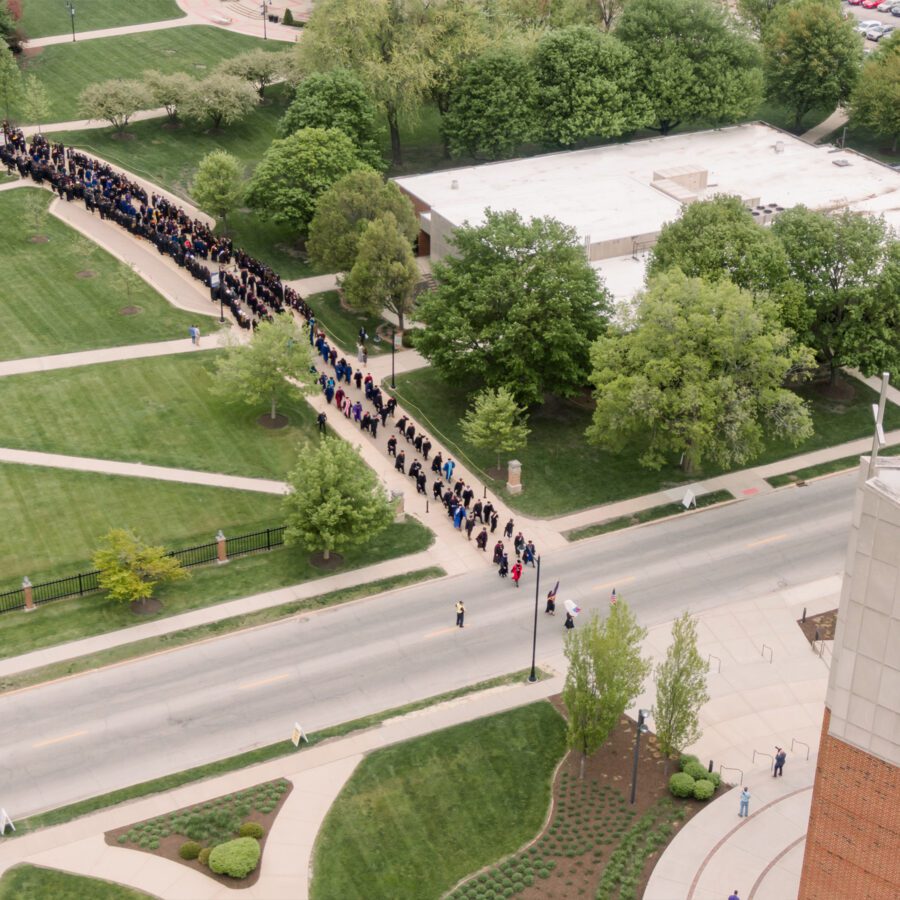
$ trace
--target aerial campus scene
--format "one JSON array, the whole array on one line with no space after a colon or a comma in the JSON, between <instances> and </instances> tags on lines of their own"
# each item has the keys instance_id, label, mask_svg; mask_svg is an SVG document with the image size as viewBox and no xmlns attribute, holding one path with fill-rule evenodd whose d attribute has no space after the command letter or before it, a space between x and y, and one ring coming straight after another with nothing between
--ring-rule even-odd
<instances>
[{"instance_id":1,"label":"aerial campus scene","mask_svg":"<svg viewBox=\"0 0 900 900\"><path fill-rule=\"evenodd\" d=\"M900 878L900 0L0 0L0 819L0 900L499 900L897 900Z\"/></svg>"}]
</instances>

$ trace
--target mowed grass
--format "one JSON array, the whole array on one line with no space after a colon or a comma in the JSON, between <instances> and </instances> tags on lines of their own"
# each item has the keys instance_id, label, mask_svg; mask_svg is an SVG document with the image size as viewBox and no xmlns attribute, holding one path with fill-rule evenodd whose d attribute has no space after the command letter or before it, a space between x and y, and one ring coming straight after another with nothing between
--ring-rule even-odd
<instances>
[{"instance_id":1,"label":"mowed grass","mask_svg":"<svg viewBox=\"0 0 900 900\"><path fill-rule=\"evenodd\" d=\"M162 608L154 614L136 615L128 605L107 600L102 593L49 602L40 606L37 612L27 615L16 611L0 614L0 659L78 639L130 627L218 603L337 574L425 550L434 538L429 529L410 518L404 523L394 524L365 544L342 551L343 564L323 570L311 565L309 554L298 548L285 548L233 559L226 566L211 565L192 568L191 579L158 587L154 596L162 602ZM237 623L240 628L278 619L276 612L245 616L246 621ZM232 620L202 629L202 637L211 637L234 630ZM172 641L163 638L146 653L182 643L174 635ZM341 600L364 595L349 587ZM310 608L331 603L329 599L321 603L311 602ZM280 524L280 517L268 524Z\"/></svg>"},{"instance_id":2,"label":"mowed grass","mask_svg":"<svg viewBox=\"0 0 900 900\"><path fill-rule=\"evenodd\" d=\"M274 431L257 424L258 417L269 414L265 400L257 408L231 403L211 394L217 350L192 354L125 361L57 371L0 378L0 432L3 446L259 477L284 478L297 461L298 445L316 435L315 414L299 393L278 409L290 419L290 426Z\"/></svg>"},{"instance_id":3,"label":"mowed grass","mask_svg":"<svg viewBox=\"0 0 900 900\"><path fill-rule=\"evenodd\" d=\"M0 464L0 507L13 527L6 529L0 543L0 590L18 587L26 574L34 583L92 568L89 560L101 537L112 528L132 529L147 541L173 548L211 542L219 529L232 536L282 524L281 499L277 495L17 464Z\"/></svg>"},{"instance_id":4,"label":"mowed grass","mask_svg":"<svg viewBox=\"0 0 900 900\"><path fill-rule=\"evenodd\" d=\"M28 204L42 202L45 209L54 197L48 191L25 187L0 194L0 282L4 286L0 296L0 359L15 359L186 337L193 315L176 309L142 280L129 298L122 281L125 266L94 243L47 213L35 230L49 239L46 243L32 243L33 226L23 227L23 220L28 218ZM139 314L122 315L122 308L139 307Z\"/></svg>"},{"instance_id":5,"label":"mowed grass","mask_svg":"<svg viewBox=\"0 0 900 900\"><path fill-rule=\"evenodd\" d=\"M369 356L378 355L390 351L390 338L374 343L377 328L386 321L380 317L345 309L341 304L338 291L328 291L310 295L307 299L315 315L318 324L349 354L355 356L360 327L365 328L369 338L367 344Z\"/></svg>"},{"instance_id":6,"label":"mowed grass","mask_svg":"<svg viewBox=\"0 0 900 900\"><path fill-rule=\"evenodd\" d=\"M688 475L681 470L675 457L658 471L644 468L637 463L638 452L614 454L587 444L584 434L591 420L591 410L585 405L550 398L529 416L530 433L526 449L504 456L521 460L524 491L516 497L507 496L502 482L482 476L514 508L531 515L552 516L674 487L722 473L722 469L710 464ZM496 454L466 445L458 424L477 385L448 384L431 368L396 376L398 403L456 455L463 455L481 471L496 465ZM817 385L805 385L798 393L810 402L815 434L796 448L785 441L770 441L762 455L749 464L754 466L838 444L871 434L871 404L877 401L876 393L861 383L850 381L856 394L850 403L827 399ZM900 427L900 409L890 403L885 412L885 430Z\"/></svg>"},{"instance_id":7,"label":"mowed grass","mask_svg":"<svg viewBox=\"0 0 900 900\"><path fill-rule=\"evenodd\" d=\"M79 900L152 900L152 896L111 882L67 873L62 871L25 864L20 864L8 870L0 879L0 900Z\"/></svg>"},{"instance_id":8,"label":"mowed grass","mask_svg":"<svg viewBox=\"0 0 900 900\"><path fill-rule=\"evenodd\" d=\"M552 772L565 751L565 723L557 711L545 701L445 730L378 751L363 760L330 809L317 840L311 898L321 900L436 900L462 877L516 849L539 830L549 805Z\"/></svg>"},{"instance_id":9,"label":"mowed grass","mask_svg":"<svg viewBox=\"0 0 900 900\"><path fill-rule=\"evenodd\" d=\"M188 26L99 39L70 42L39 48L25 55L20 64L24 72L37 75L46 89L51 101L47 123L86 118L78 109L78 97L87 85L115 78L138 79L145 70L154 69L166 72L182 71L199 78L209 73L223 60L254 48L262 48L272 52L282 51L285 45L275 41L266 41L208 26Z\"/></svg>"},{"instance_id":10,"label":"mowed grass","mask_svg":"<svg viewBox=\"0 0 900 900\"><path fill-rule=\"evenodd\" d=\"M185 14L178 6L175 0L88 0L79 0L75 6L75 24L76 38L79 33L128 25L182 18ZM20 24L29 38L71 33L72 23L69 12L64 2L53 0L23 0Z\"/></svg>"}]
</instances>

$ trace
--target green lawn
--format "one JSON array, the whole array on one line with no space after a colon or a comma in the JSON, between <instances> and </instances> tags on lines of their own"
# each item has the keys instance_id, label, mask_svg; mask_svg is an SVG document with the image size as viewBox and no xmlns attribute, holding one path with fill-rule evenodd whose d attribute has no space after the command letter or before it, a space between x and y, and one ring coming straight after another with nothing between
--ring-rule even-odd
<instances>
[{"instance_id":1,"label":"green lawn","mask_svg":"<svg viewBox=\"0 0 900 900\"><path fill-rule=\"evenodd\" d=\"M70 874L62 871L25 864L20 864L8 870L0 879L0 900L85 900L142 900L153 896L111 882Z\"/></svg>"},{"instance_id":2,"label":"green lawn","mask_svg":"<svg viewBox=\"0 0 900 900\"><path fill-rule=\"evenodd\" d=\"M406 523L394 524L366 544L342 552L343 565L325 570L311 566L308 554L297 548L286 548L234 559L225 566L210 565L192 568L190 580L161 586L154 595L163 602L163 608L154 615L136 616L128 605L107 601L102 593L44 603L37 612L29 615L13 612L0 615L0 659L77 639L113 631L206 606L348 571L424 550L431 544L433 534L416 520L410 519Z\"/></svg>"},{"instance_id":3,"label":"green lawn","mask_svg":"<svg viewBox=\"0 0 900 900\"><path fill-rule=\"evenodd\" d=\"M282 524L281 498L274 495L87 472L0 463L0 506L15 527L7 530L0 546L0 590L19 586L25 574L35 583L91 568L89 560L102 535L112 528L131 528L148 541L172 548L211 542L220 528L228 535L242 534Z\"/></svg>"},{"instance_id":4,"label":"green lawn","mask_svg":"<svg viewBox=\"0 0 900 900\"><path fill-rule=\"evenodd\" d=\"M76 36L81 32L105 29L127 25L181 18L186 14L179 9L176 0L98 0L79 0L75 5L75 24ZM71 18L63 0L25 0L22 4L22 17L20 24L29 38L71 33Z\"/></svg>"},{"instance_id":5,"label":"green lawn","mask_svg":"<svg viewBox=\"0 0 900 900\"><path fill-rule=\"evenodd\" d=\"M369 336L368 347L369 356L381 354L390 350L390 338L386 341L374 342L377 327L386 321L380 317L364 313L356 313L343 308L337 290L310 295L307 299L316 316L317 323L321 323L327 333L334 338L347 353L355 355L360 326L364 326Z\"/></svg>"},{"instance_id":6,"label":"green lawn","mask_svg":"<svg viewBox=\"0 0 900 900\"><path fill-rule=\"evenodd\" d=\"M291 419L289 427L272 431L257 424L257 419L269 410L265 401L257 408L227 402L211 394L217 350L204 353L115 362L72 369L13 376L0 379L0 432L3 446L243 475L282 478L296 464L298 444L316 435L315 414L300 394L278 408Z\"/></svg>"},{"instance_id":7,"label":"green lawn","mask_svg":"<svg viewBox=\"0 0 900 900\"><path fill-rule=\"evenodd\" d=\"M509 498L500 482L488 481L512 507L530 515L552 516L662 490L723 473L713 465L686 476L674 461L656 472L639 466L635 454L613 454L588 445L583 435L591 420L590 408L552 398L531 415L527 448L513 455L523 463L523 493ZM430 367L396 377L400 405L407 409L457 455L464 455L482 470L496 464L495 454L464 445L458 422L465 412L468 398L476 385L446 384ZM837 444L871 434L871 404L877 401L876 392L854 381L855 399L850 405L824 399L816 387L806 385L799 393L811 402L815 435L798 447L772 440L761 457L751 463L757 465ZM900 409L889 403L885 413L885 430L900 427Z\"/></svg>"},{"instance_id":8,"label":"green lawn","mask_svg":"<svg viewBox=\"0 0 900 900\"><path fill-rule=\"evenodd\" d=\"M184 71L196 77L203 77L224 59L258 47L274 52L281 52L286 45L276 41L266 41L209 26L186 26L158 31L53 45L37 49L34 54L25 54L21 64L23 71L37 75L47 90L50 100L49 123L85 118L78 110L78 97L82 90L90 84L114 78L139 78L144 70L155 69L166 72ZM127 7L133 5L130 1L120 5ZM59 2L62 13L66 8Z\"/></svg>"},{"instance_id":9,"label":"green lawn","mask_svg":"<svg viewBox=\"0 0 900 900\"><path fill-rule=\"evenodd\" d=\"M320 900L435 900L464 876L516 849L539 830L548 809L552 772L565 751L565 723L548 701L539 703L435 733L375 752L360 764L331 807L317 839L311 897Z\"/></svg>"},{"instance_id":10,"label":"green lawn","mask_svg":"<svg viewBox=\"0 0 900 900\"><path fill-rule=\"evenodd\" d=\"M23 219L29 220L31 203L49 204L53 195L40 189L22 188L0 194L0 282L4 286L0 296L0 359L13 359L187 337L188 328L196 316L172 307L167 301L142 280L129 297L121 279L126 267L83 235L46 213L38 227L22 227ZM32 243L29 238L36 230L49 239L46 243ZM122 315L122 308L139 307L139 314ZM79 273L94 273L89 277L79 277Z\"/></svg>"}]
</instances>

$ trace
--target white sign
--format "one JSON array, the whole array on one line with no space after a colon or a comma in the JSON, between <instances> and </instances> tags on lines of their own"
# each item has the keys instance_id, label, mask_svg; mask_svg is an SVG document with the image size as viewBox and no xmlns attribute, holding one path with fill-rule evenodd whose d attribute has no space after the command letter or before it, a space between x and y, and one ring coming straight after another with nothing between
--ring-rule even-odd
<instances>
[{"instance_id":1,"label":"white sign","mask_svg":"<svg viewBox=\"0 0 900 900\"><path fill-rule=\"evenodd\" d=\"M4 835L8 826L12 831L16 830L12 820L7 813L5 809L0 808L0 835Z\"/></svg>"},{"instance_id":2,"label":"white sign","mask_svg":"<svg viewBox=\"0 0 900 900\"><path fill-rule=\"evenodd\" d=\"M685 509L689 509L693 506L696 506L696 499L694 494L691 489L687 489L683 498L682 503Z\"/></svg>"},{"instance_id":3,"label":"white sign","mask_svg":"<svg viewBox=\"0 0 900 900\"><path fill-rule=\"evenodd\" d=\"M300 724L295 722L294 725L291 739L294 746L298 747L301 740L308 743L309 742L304 730Z\"/></svg>"}]
</instances>

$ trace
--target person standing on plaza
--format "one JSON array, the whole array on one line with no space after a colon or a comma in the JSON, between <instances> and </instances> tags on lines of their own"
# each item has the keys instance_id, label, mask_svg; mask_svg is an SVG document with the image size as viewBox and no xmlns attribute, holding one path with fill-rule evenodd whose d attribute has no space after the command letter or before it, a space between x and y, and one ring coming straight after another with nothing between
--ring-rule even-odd
<instances>
[{"instance_id":1,"label":"person standing on plaza","mask_svg":"<svg viewBox=\"0 0 900 900\"><path fill-rule=\"evenodd\" d=\"M733 893L729 896L728 900L740 900L737 889L735 889Z\"/></svg>"},{"instance_id":2,"label":"person standing on plaza","mask_svg":"<svg viewBox=\"0 0 900 900\"><path fill-rule=\"evenodd\" d=\"M745 817L749 816L749 810L750 794L749 789L745 786L742 791L739 798L739 817Z\"/></svg>"},{"instance_id":3,"label":"person standing on plaza","mask_svg":"<svg viewBox=\"0 0 900 900\"><path fill-rule=\"evenodd\" d=\"M786 752L780 747L776 746L776 753L774 761L773 777L779 776L783 776L783 770L786 759Z\"/></svg>"},{"instance_id":4,"label":"person standing on plaza","mask_svg":"<svg viewBox=\"0 0 900 900\"><path fill-rule=\"evenodd\" d=\"M463 629L464 625L465 608L462 600L458 600L456 603L456 626Z\"/></svg>"}]
</instances>

